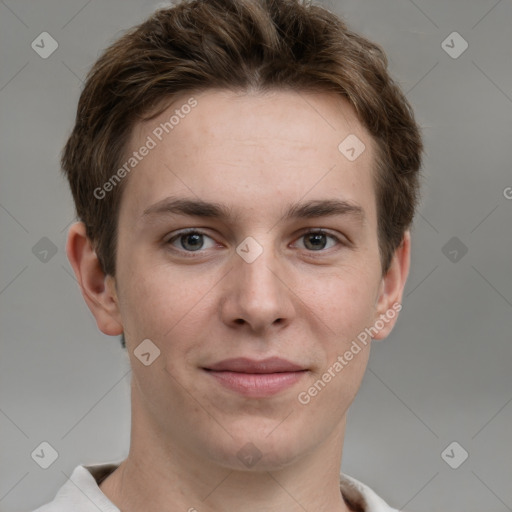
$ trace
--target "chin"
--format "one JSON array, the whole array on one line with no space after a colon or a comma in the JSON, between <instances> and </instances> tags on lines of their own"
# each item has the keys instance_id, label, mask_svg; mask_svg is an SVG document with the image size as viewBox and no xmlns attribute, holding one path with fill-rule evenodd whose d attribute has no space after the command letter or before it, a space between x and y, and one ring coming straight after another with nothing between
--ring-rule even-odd
<instances>
[{"instance_id":1,"label":"chin","mask_svg":"<svg viewBox=\"0 0 512 512\"><path fill-rule=\"evenodd\" d=\"M289 428L279 432L276 422L272 421L272 427L268 429L268 421L264 422L261 428L257 428L256 421L252 420L251 425L232 437L224 436L224 441L228 441L226 445L220 444L209 447L210 456L220 465L228 469L238 471L242 470L258 472L263 471L276 471L291 465L306 454L309 444L306 439L301 439L291 432ZM211 437L206 443L211 444ZM311 449L315 443L311 442ZM231 434L233 432L227 429Z\"/></svg>"}]
</instances>

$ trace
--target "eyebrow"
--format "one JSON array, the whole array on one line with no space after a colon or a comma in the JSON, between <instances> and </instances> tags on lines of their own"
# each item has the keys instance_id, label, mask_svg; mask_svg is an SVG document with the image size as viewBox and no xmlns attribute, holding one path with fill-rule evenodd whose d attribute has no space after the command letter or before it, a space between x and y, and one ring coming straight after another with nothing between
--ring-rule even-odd
<instances>
[{"instance_id":1,"label":"eyebrow","mask_svg":"<svg viewBox=\"0 0 512 512\"><path fill-rule=\"evenodd\" d=\"M233 217L231 208L224 204L193 199L168 197L144 210L142 217L165 214L173 214L215 219L226 221ZM365 212L361 206L350 201L339 199L326 199L324 200L311 200L303 203L299 202L291 204L282 218L283 220L302 219L307 219L327 216L346 215L353 217L360 222L364 223L366 219Z\"/></svg>"}]
</instances>

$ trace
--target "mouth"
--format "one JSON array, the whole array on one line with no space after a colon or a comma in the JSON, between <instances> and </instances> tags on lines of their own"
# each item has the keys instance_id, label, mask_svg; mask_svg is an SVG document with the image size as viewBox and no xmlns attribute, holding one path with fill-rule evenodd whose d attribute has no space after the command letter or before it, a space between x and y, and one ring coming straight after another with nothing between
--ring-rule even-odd
<instances>
[{"instance_id":1,"label":"mouth","mask_svg":"<svg viewBox=\"0 0 512 512\"><path fill-rule=\"evenodd\" d=\"M304 366L279 358L274 357L258 361L247 358L236 358L224 360L203 368L204 371L223 387L242 395L254 398L262 398L276 394L292 386L302 379L308 371Z\"/></svg>"}]
</instances>

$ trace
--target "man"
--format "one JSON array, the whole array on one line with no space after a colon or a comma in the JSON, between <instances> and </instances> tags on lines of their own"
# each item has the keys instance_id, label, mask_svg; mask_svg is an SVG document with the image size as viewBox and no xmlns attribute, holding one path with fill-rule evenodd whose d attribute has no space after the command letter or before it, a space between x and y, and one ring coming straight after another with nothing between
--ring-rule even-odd
<instances>
[{"instance_id":1,"label":"man","mask_svg":"<svg viewBox=\"0 0 512 512\"><path fill-rule=\"evenodd\" d=\"M129 354L132 370L132 429L129 456L122 462L77 467L52 502L37 511L233 511L388 512L393 510L367 486L340 473L346 414L363 378L372 339L387 338L397 319L410 262L410 227L417 201L422 148L419 130L407 101L386 71L386 59L379 47L348 30L344 23L323 8L293 0L192 0L158 12L114 43L93 66L79 102L76 124L64 150L62 164L71 186L79 220L69 231L67 253L85 299L103 334L122 337Z\"/></svg>"}]
</instances>

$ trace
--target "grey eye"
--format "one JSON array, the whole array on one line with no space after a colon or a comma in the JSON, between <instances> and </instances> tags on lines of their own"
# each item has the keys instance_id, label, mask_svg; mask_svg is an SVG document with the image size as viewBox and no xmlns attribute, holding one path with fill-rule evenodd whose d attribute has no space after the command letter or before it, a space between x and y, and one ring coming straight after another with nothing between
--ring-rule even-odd
<instances>
[{"instance_id":1,"label":"grey eye","mask_svg":"<svg viewBox=\"0 0 512 512\"><path fill-rule=\"evenodd\" d=\"M169 239L167 243L178 249L186 250L184 251L189 252L195 252L209 247L204 247L205 243L205 239L209 239L213 242L209 246L212 247L215 245L214 241L210 237L203 233L199 231L195 230L190 230L192 231L178 233L170 239ZM179 246L175 243L179 241Z\"/></svg>"}]
</instances>

